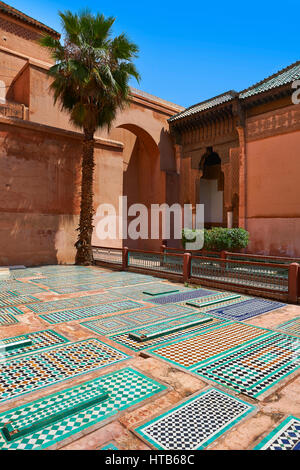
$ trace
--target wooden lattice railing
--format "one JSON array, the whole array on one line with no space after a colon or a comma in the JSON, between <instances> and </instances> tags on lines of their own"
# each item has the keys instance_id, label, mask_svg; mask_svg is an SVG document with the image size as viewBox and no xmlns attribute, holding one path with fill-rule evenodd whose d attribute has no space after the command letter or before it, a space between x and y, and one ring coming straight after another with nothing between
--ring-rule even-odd
<instances>
[{"instance_id":1,"label":"wooden lattice railing","mask_svg":"<svg viewBox=\"0 0 300 470\"><path fill-rule=\"evenodd\" d=\"M93 247L94 258L97 263L118 267L123 270L133 270L149 272L153 275L175 276L185 282L199 283L210 287L247 292L255 295L276 298L293 303L297 303L300 296L300 265L294 259L283 257L267 257L263 256L224 252L220 253L214 252L205 252L206 256L171 249L167 251L164 246L159 252L122 248Z\"/></svg>"}]
</instances>

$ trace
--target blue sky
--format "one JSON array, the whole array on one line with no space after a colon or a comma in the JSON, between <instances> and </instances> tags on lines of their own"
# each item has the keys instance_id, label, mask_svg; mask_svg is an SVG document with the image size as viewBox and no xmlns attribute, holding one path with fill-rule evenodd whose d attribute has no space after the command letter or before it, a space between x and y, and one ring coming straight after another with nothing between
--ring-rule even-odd
<instances>
[{"instance_id":1,"label":"blue sky","mask_svg":"<svg viewBox=\"0 0 300 470\"><path fill-rule=\"evenodd\" d=\"M140 46L140 56L136 63L143 79L139 86L132 81L132 85L160 97L184 106L188 106L222 93L230 89L241 90L260 80L295 61L300 59L300 37L299 2L292 0L283 2L264 0L247 2L214 0L210 2L198 0L180 1L145 0L83 1L78 0L42 1L6 0L11 5L61 32L57 11L67 9L77 11L87 6L94 12L98 11L117 17L114 29L116 35L124 31Z\"/></svg>"}]
</instances>

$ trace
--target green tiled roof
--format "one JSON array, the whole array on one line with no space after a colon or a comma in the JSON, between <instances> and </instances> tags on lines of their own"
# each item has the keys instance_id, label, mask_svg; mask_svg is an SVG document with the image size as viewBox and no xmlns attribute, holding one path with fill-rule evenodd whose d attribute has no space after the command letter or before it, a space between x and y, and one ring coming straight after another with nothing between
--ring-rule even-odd
<instances>
[{"instance_id":1,"label":"green tiled roof","mask_svg":"<svg viewBox=\"0 0 300 470\"><path fill-rule=\"evenodd\" d=\"M236 97L238 93L232 90L215 97L211 99L204 101L192 106L177 114L173 116L169 119L169 122L175 121L175 120L183 118L214 107L223 103L230 101Z\"/></svg>"},{"instance_id":2,"label":"green tiled roof","mask_svg":"<svg viewBox=\"0 0 300 470\"><path fill-rule=\"evenodd\" d=\"M300 78L300 61L298 61L268 77L265 79L238 93L232 90L224 93L213 98L196 104L173 116L169 120L170 123L198 113L215 107L219 105L232 100L236 97L242 100L247 98L279 87L291 83Z\"/></svg>"},{"instance_id":3,"label":"green tiled roof","mask_svg":"<svg viewBox=\"0 0 300 470\"><path fill-rule=\"evenodd\" d=\"M265 79L259 82L245 90L240 93L239 96L240 99L244 99L251 96L273 89L292 82L295 80L300 79L300 61L299 61Z\"/></svg>"}]
</instances>

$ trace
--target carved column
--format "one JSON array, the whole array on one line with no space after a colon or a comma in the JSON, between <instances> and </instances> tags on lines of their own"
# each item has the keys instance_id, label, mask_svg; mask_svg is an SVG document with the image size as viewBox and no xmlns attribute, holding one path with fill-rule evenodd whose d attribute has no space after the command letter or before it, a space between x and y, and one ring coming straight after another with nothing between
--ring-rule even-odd
<instances>
[{"instance_id":1,"label":"carved column","mask_svg":"<svg viewBox=\"0 0 300 470\"><path fill-rule=\"evenodd\" d=\"M221 165L221 169L224 176L223 198L223 224L224 226L228 226L228 215L227 217L228 212L232 210L231 207L232 189L231 178L230 163L222 163Z\"/></svg>"},{"instance_id":2,"label":"carved column","mask_svg":"<svg viewBox=\"0 0 300 470\"><path fill-rule=\"evenodd\" d=\"M176 168L176 172L179 176L181 168L182 150L182 145L178 144L176 144L174 145L175 151L175 158Z\"/></svg>"},{"instance_id":3,"label":"carved column","mask_svg":"<svg viewBox=\"0 0 300 470\"><path fill-rule=\"evenodd\" d=\"M194 185L195 197L195 204L199 204L200 202L200 182L203 175L203 170L197 170L197 175L195 179Z\"/></svg>"},{"instance_id":4,"label":"carved column","mask_svg":"<svg viewBox=\"0 0 300 470\"><path fill-rule=\"evenodd\" d=\"M246 223L247 185L247 171L246 152L245 129L245 114L240 102L237 97L233 104L233 113L236 120L236 128L239 138L240 153L239 158L239 226L246 229Z\"/></svg>"},{"instance_id":5,"label":"carved column","mask_svg":"<svg viewBox=\"0 0 300 470\"><path fill-rule=\"evenodd\" d=\"M239 171L239 227L246 228L246 209L247 199L246 201L247 193L247 179L246 181L247 175L246 159L245 140L245 128L241 126L237 126L237 131L239 136L240 146Z\"/></svg>"}]
</instances>

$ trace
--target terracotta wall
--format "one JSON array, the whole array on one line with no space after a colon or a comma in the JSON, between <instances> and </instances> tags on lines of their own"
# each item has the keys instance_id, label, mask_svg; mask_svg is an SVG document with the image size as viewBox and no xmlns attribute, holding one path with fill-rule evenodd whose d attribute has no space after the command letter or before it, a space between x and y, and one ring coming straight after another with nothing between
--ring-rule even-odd
<instances>
[{"instance_id":1,"label":"terracotta wall","mask_svg":"<svg viewBox=\"0 0 300 470\"><path fill-rule=\"evenodd\" d=\"M166 195L165 182L165 173L160 170L160 162L158 148L155 154L148 148L146 143L141 138L137 138L127 169L124 173L123 182L123 194L127 196L128 200L128 207L137 203L143 204L148 210L148 235L149 239L129 240L125 240L126 245L132 248L137 248L147 250L158 250L161 244L161 240L151 239L151 204L161 204L165 202ZM128 224L136 217L128 217Z\"/></svg>"},{"instance_id":2,"label":"terracotta wall","mask_svg":"<svg viewBox=\"0 0 300 470\"><path fill-rule=\"evenodd\" d=\"M0 117L0 265L10 264L69 263L74 261L74 243L76 239L79 209L81 137L70 121L67 113L61 111L59 104L54 105L50 86L51 80L47 73L51 60L47 51L38 45L37 40L41 33L38 29L0 14L0 51L1 69L6 76L6 95L0 97L11 102L6 107L14 107L16 102L27 107L20 117L24 119L14 121L10 118ZM142 202L148 206L152 203L163 203L166 199L165 171L172 173L175 167L172 142L168 133L167 119L180 108L144 93L135 93L129 106L117 115L113 130L109 133L105 130L98 131L96 135L94 200L96 210L101 203L111 204L118 209L119 196L128 195L129 203ZM123 243L121 239L103 241L98 238L94 229L93 244L120 247ZM141 248L157 249L161 240L132 243ZM96 227L99 218L96 212L94 221ZM11 113L4 116L16 116Z\"/></svg>"},{"instance_id":3,"label":"terracotta wall","mask_svg":"<svg viewBox=\"0 0 300 470\"><path fill-rule=\"evenodd\" d=\"M43 124L57 127L68 130L76 130L74 126L70 122L68 114L60 109L59 102L54 106L53 99L53 94L50 89L51 79L47 74L47 70L33 65L29 65L30 71L30 87L29 110L29 120Z\"/></svg>"},{"instance_id":4,"label":"terracotta wall","mask_svg":"<svg viewBox=\"0 0 300 470\"><path fill-rule=\"evenodd\" d=\"M68 115L60 110L58 105L54 106L52 96L49 90L50 81L44 68L28 62L10 87L10 99L28 106L28 125L34 126L34 132L14 130L12 126L8 134L3 133L3 139L9 147L9 153L4 145L2 165L7 170L1 174L3 182L11 178L14 184L14 191L5 193L0 208L5 214L0 227L0 264L15 264L62 263L74 261L74 244L78 219L78 188L75 188L77 205L72 205L74 201L74 172L76 167L77 186L80 175L79 162L80 148L68 134L74 132L74 127L70 124ZM109 134L99 131L98 136L103 135L111 141L120 143L118 150L104 149L96 149L95 190L95 211L101 203L113 204L118 209L119 196L124 194L129 196L129 204L141 201L148 206L152 203L163 203L166 199L165 173L162 168L172 168L172 144L166 129L168 114L152 110L150 105L132 104L124 112L119 114L115 123L115 127ZM122 239L108 240L100 240L95 229L92 242L96 245L121 247L123 243ZM158 249L162 240L147 241L135 241L131 246L147 249ZM62 133L58 141L56 137L46 137L45 126L51 126ZM22 191L25 180L28 186L25 200ZM97 213L94 222L96 227L99 220ZM18 165L14 165L14 159L18 160ZM25 230L25 238L21 233Z\"/></svg>"},{"instance_id":5,"label":"terracotta wall","mask_svg":"<svg viewBox=\"0 0 300 470\"><path fill-rule=\"evenodd\" d=\"M119 216L119 198L122 194L123 188L123 151L103 151L98 150L95 157L94 190L94 207L95 211L94 222L94 228L92 240L93 245L98 246L116 247L117 248L122 247L122 241L119 237L119 226L117 222L116 227L116 238L114 239L108 238L105 240L99 238L97 231L97 225L102 218L99 214L99 206L104 203L109 204L116 210L116 215Z\"/></svg>"},{"instance_id":6,"label":"terracotta wall","mask_svg":"<svg viewBox=\"0 0 300 470\"><path fill-rule=\"evenodd\" d=\"M1 76L0 78L4 83L7 88L5 89L4 98L6 93L9 89L9 87L15 77L18 73L23 67L26 63L26 59L22 57L15 56L14 54L7 53L0 49Z\"/></svg>"},{"instance_id":7,"label":"terracotta wall","mask_svg":"<svg viewBox=\"0 0 300 470\"><path fill-rule=\"evenodd\" d=\"M1 118L0 126L0 265L9 265L20 264L31 265L55 263L73 263L75 254L76 228L78 224L81 158L81 147L79 135L39 126L21 121L17 124L10 119ZM121 158L115 158L115 154L121 155L122 149L101 148L104 146L96 144L95 157L98 165L102 166L102 176L104 184L99 183L98 173L96 171L96 191L101 186L105 188L108 201L115 197L115 192L120 188L105 184L105 171L114 167L115 162L121 163Z\"/></svg>"},{"instance_id":8,"label":"terracotta wall","mask_svg":"<svg viewBox=\"0 0 300 470\"><path fill-rule=\"evenodd\" d=\"M10 85L7 91L7 95L6 96L8 100L21 104L23 104L28 108L30 104L30 68L26 62L22 68L17 75L17 76Z\"/></svg>"},{"instance_id":9,"label":"terracotta wall","mask_svg":"<svg viewBox=\"0 0 300 470\"><path fill-rule=\"evenodd\" d=\"M0 47L7 49L21 55L30 57L37 60L47 63L51 63L53 62L47 49L38 44L38 40L41 36L42 32L33 26L20 21L11 17L7 17L4 13L0 12L0 28L1 32L0 43Z\"/></svg>"},{"instance_id":10,"label":"terracotta wall","mask_svg":"<svg viewBox=\"0 0 300 470\"><path fill-rule=\"evenodd\" d=\"M250 250L258 253L278 255L300 256L300 193L299 186L300 164L300 106L293 105L279 110L266 113L250 118L247 123L247 134L246 157L247 161L246 178L246 228L250 231L251 241Z\"/></svg>"}]
</instances>

